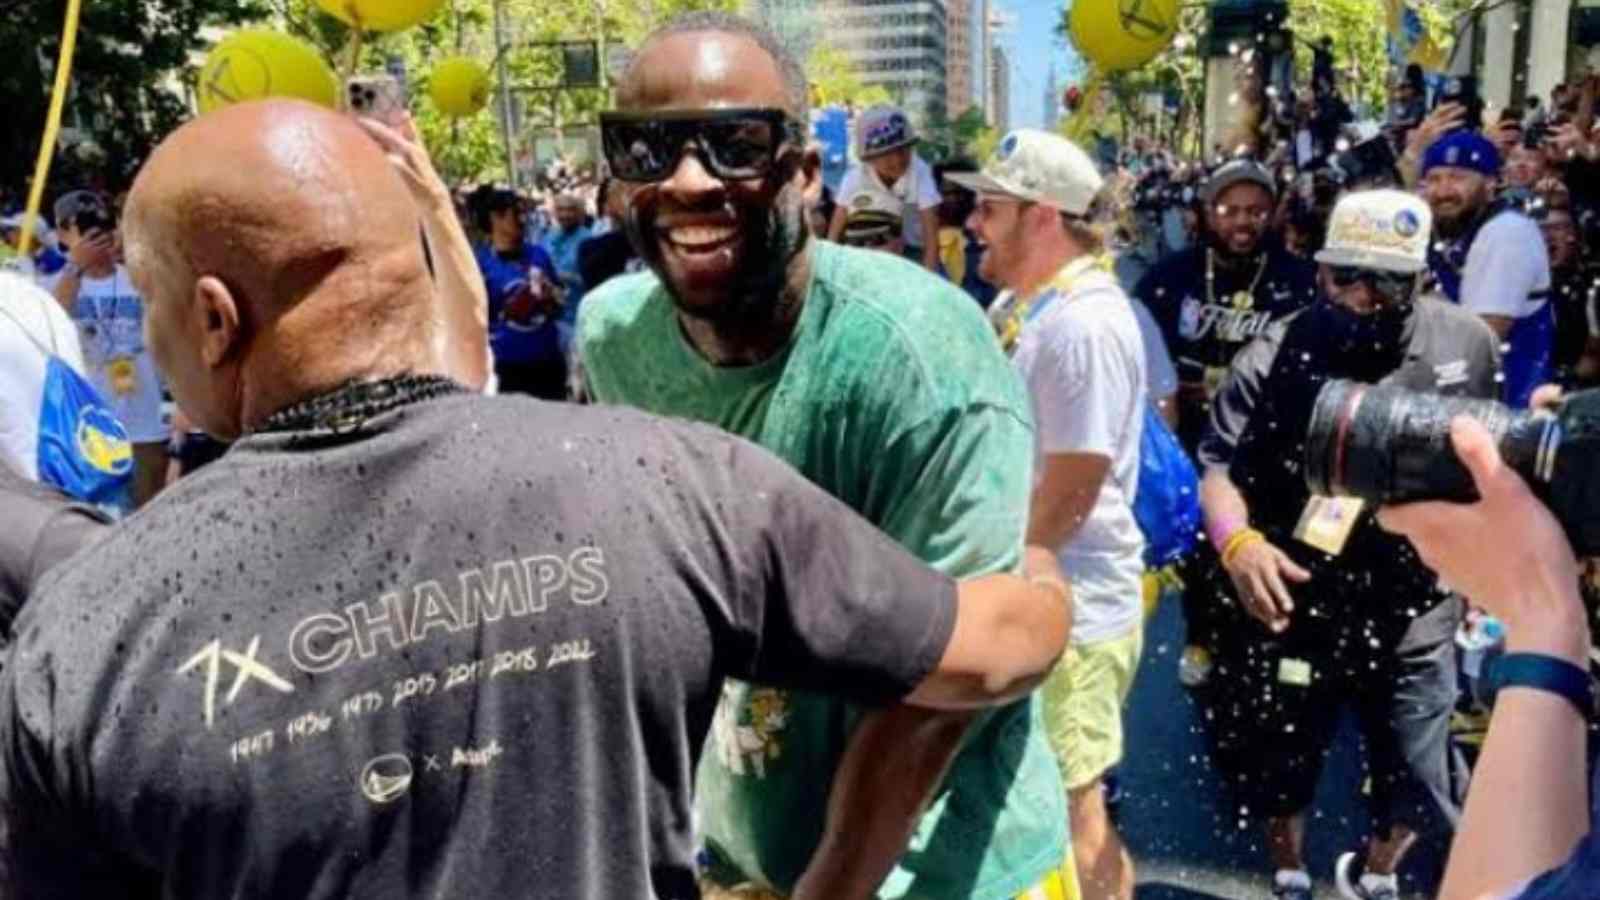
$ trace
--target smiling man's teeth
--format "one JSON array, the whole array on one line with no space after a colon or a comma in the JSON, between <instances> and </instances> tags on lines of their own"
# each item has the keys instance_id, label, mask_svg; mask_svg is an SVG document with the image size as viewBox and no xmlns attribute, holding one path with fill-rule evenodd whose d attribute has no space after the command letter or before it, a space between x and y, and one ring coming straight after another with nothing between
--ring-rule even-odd
<instances>
[{"instance_id":1,"label":"smiling man's teeth","mask_svg":"<svg viewBox=\"0 0 1600 900\"><path fill-rule=\"evenodd\" d=\"M737 231L732 227L716 227L701 226L697 227L680 227L671 229L668 233L668 239L675 244L692 247L697 246L707 246L721 243L733 237Z\"/></svg>"}]
</instances>

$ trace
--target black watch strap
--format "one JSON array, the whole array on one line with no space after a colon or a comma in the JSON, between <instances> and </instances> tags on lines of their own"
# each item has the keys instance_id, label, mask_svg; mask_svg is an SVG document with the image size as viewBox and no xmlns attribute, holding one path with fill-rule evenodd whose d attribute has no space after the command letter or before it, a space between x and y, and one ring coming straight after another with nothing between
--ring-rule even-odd
<instances>
[{"instance_id":1,"label":"black watch strap","mask_svg":"<svg viewBox=\"0 0 1600 900\"><path fill-rule=\"evenodd\" d=\"M1585 720L1591 719L1596 711L1589 673L1584 669L1570 662L1556 657L1532 653L1509 653L1496 658L1489 664L1488 681L1494 693L1506 687L1527 687L1556 694L1570 701Z\"/></svg>"}]
</instances>

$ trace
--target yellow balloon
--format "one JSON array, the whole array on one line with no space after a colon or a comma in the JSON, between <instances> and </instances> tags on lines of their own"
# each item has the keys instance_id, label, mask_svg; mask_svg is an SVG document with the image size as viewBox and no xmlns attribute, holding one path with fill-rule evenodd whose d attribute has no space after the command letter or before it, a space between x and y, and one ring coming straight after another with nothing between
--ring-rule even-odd
<instances>
[{"instance_id":1,"label":"yellow balloon","mask_svg":"<svg viewBox=\"0 0 1600 900\"><path fill-rule=\"evenodd\" d=\"M198 103L201 113L242 102L270 97L289 97L302 99L332 108L337 100L337 81L327 63L311 45L282 33L264 29L247 29L235 33L226 38L211 51L201 70L198 86Z\"/></svg>"},{"instance_id":2,"label":"yellow balloon","mask_svg":"<svg viewBox=\"0 0 1600 900\"><path fill-rule=\"evenodd\" d=\"M436 107L445 114L454 117L465 117L475 115L487 105L491 90L490 76L486 68L475 60L465 57L454 57L442 61L436 65L431 74L429 84L429 94Z\"/></svg>"},{"instance_id":3,"label":"yellow balloon","mask_svg":"<svg viewBox=\"0 0 1600 900\"><path fill-rule=\"evenodd\" d=\"M401 30L428 20L442 7L444 0L317 0L317 4L329 14L351 26L359 26L362 30L384 32Z\"/></svg>"},{"instance_id":4,"label":"yellow balloon","mask_svg":"<svg viewBox=\"0 0 1600 900\"><path fill-rule=\"evenodd\" d=\"M1180 13L1180 0L1073 0L1069 22L1071 38L1079 53L1105 71L1124 71L1144 65L1168 47L1176 36Z\"/></svg>"}]
</instances>

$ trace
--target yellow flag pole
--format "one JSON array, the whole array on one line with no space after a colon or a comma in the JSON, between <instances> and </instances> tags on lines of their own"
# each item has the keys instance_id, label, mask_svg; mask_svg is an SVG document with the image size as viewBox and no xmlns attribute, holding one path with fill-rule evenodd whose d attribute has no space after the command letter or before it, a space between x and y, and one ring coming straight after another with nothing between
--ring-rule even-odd
<instances>
[{"instance_id":1,"label":"yellow flag pole","mask_svg":"<svg viewBox=\"0 0 1600 900\"><path fill-rule=\"evenodd\" d=\"M56 69L52 97L32 183L18 245L18 253L26 257L30 251L35 229L34 224L38 216L60 126L75 50L81 0L68 0L60 51Z\"/></svg>"}]
</instances>

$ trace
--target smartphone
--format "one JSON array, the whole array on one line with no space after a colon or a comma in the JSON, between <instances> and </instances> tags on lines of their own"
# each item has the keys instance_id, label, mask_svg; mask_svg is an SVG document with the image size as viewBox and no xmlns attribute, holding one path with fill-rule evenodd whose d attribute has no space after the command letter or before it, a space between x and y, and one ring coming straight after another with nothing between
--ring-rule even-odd
<instances>
[{"instance_id":1,"label":"smartphone","mask_svg":"<svg viewBox=\"0 0 1600 900\"><path fill-rule=\"evenodd\" d=\"M1446 80L1436 99L1435 107L1449 103L1459 103L1465 110L1465 116L1461 124L1454 130L1480 130L1483 112L1483 101L1478 91L1477 79L1473 76L1452 76Z\"/></svg>"},{"instance_id":2,"label":"smartphone","mask_svg":"<svg viewBox=\"0 0 1600 900\"><path fill-rule=\"evenodd\" d=\"M354 115L372 118L391 126L398 125L403 119L410 103L404 84L395 76L388 74L370 74L353 77L347 82L344 98L346 111Z\"/></svg>"}]
</instances>

